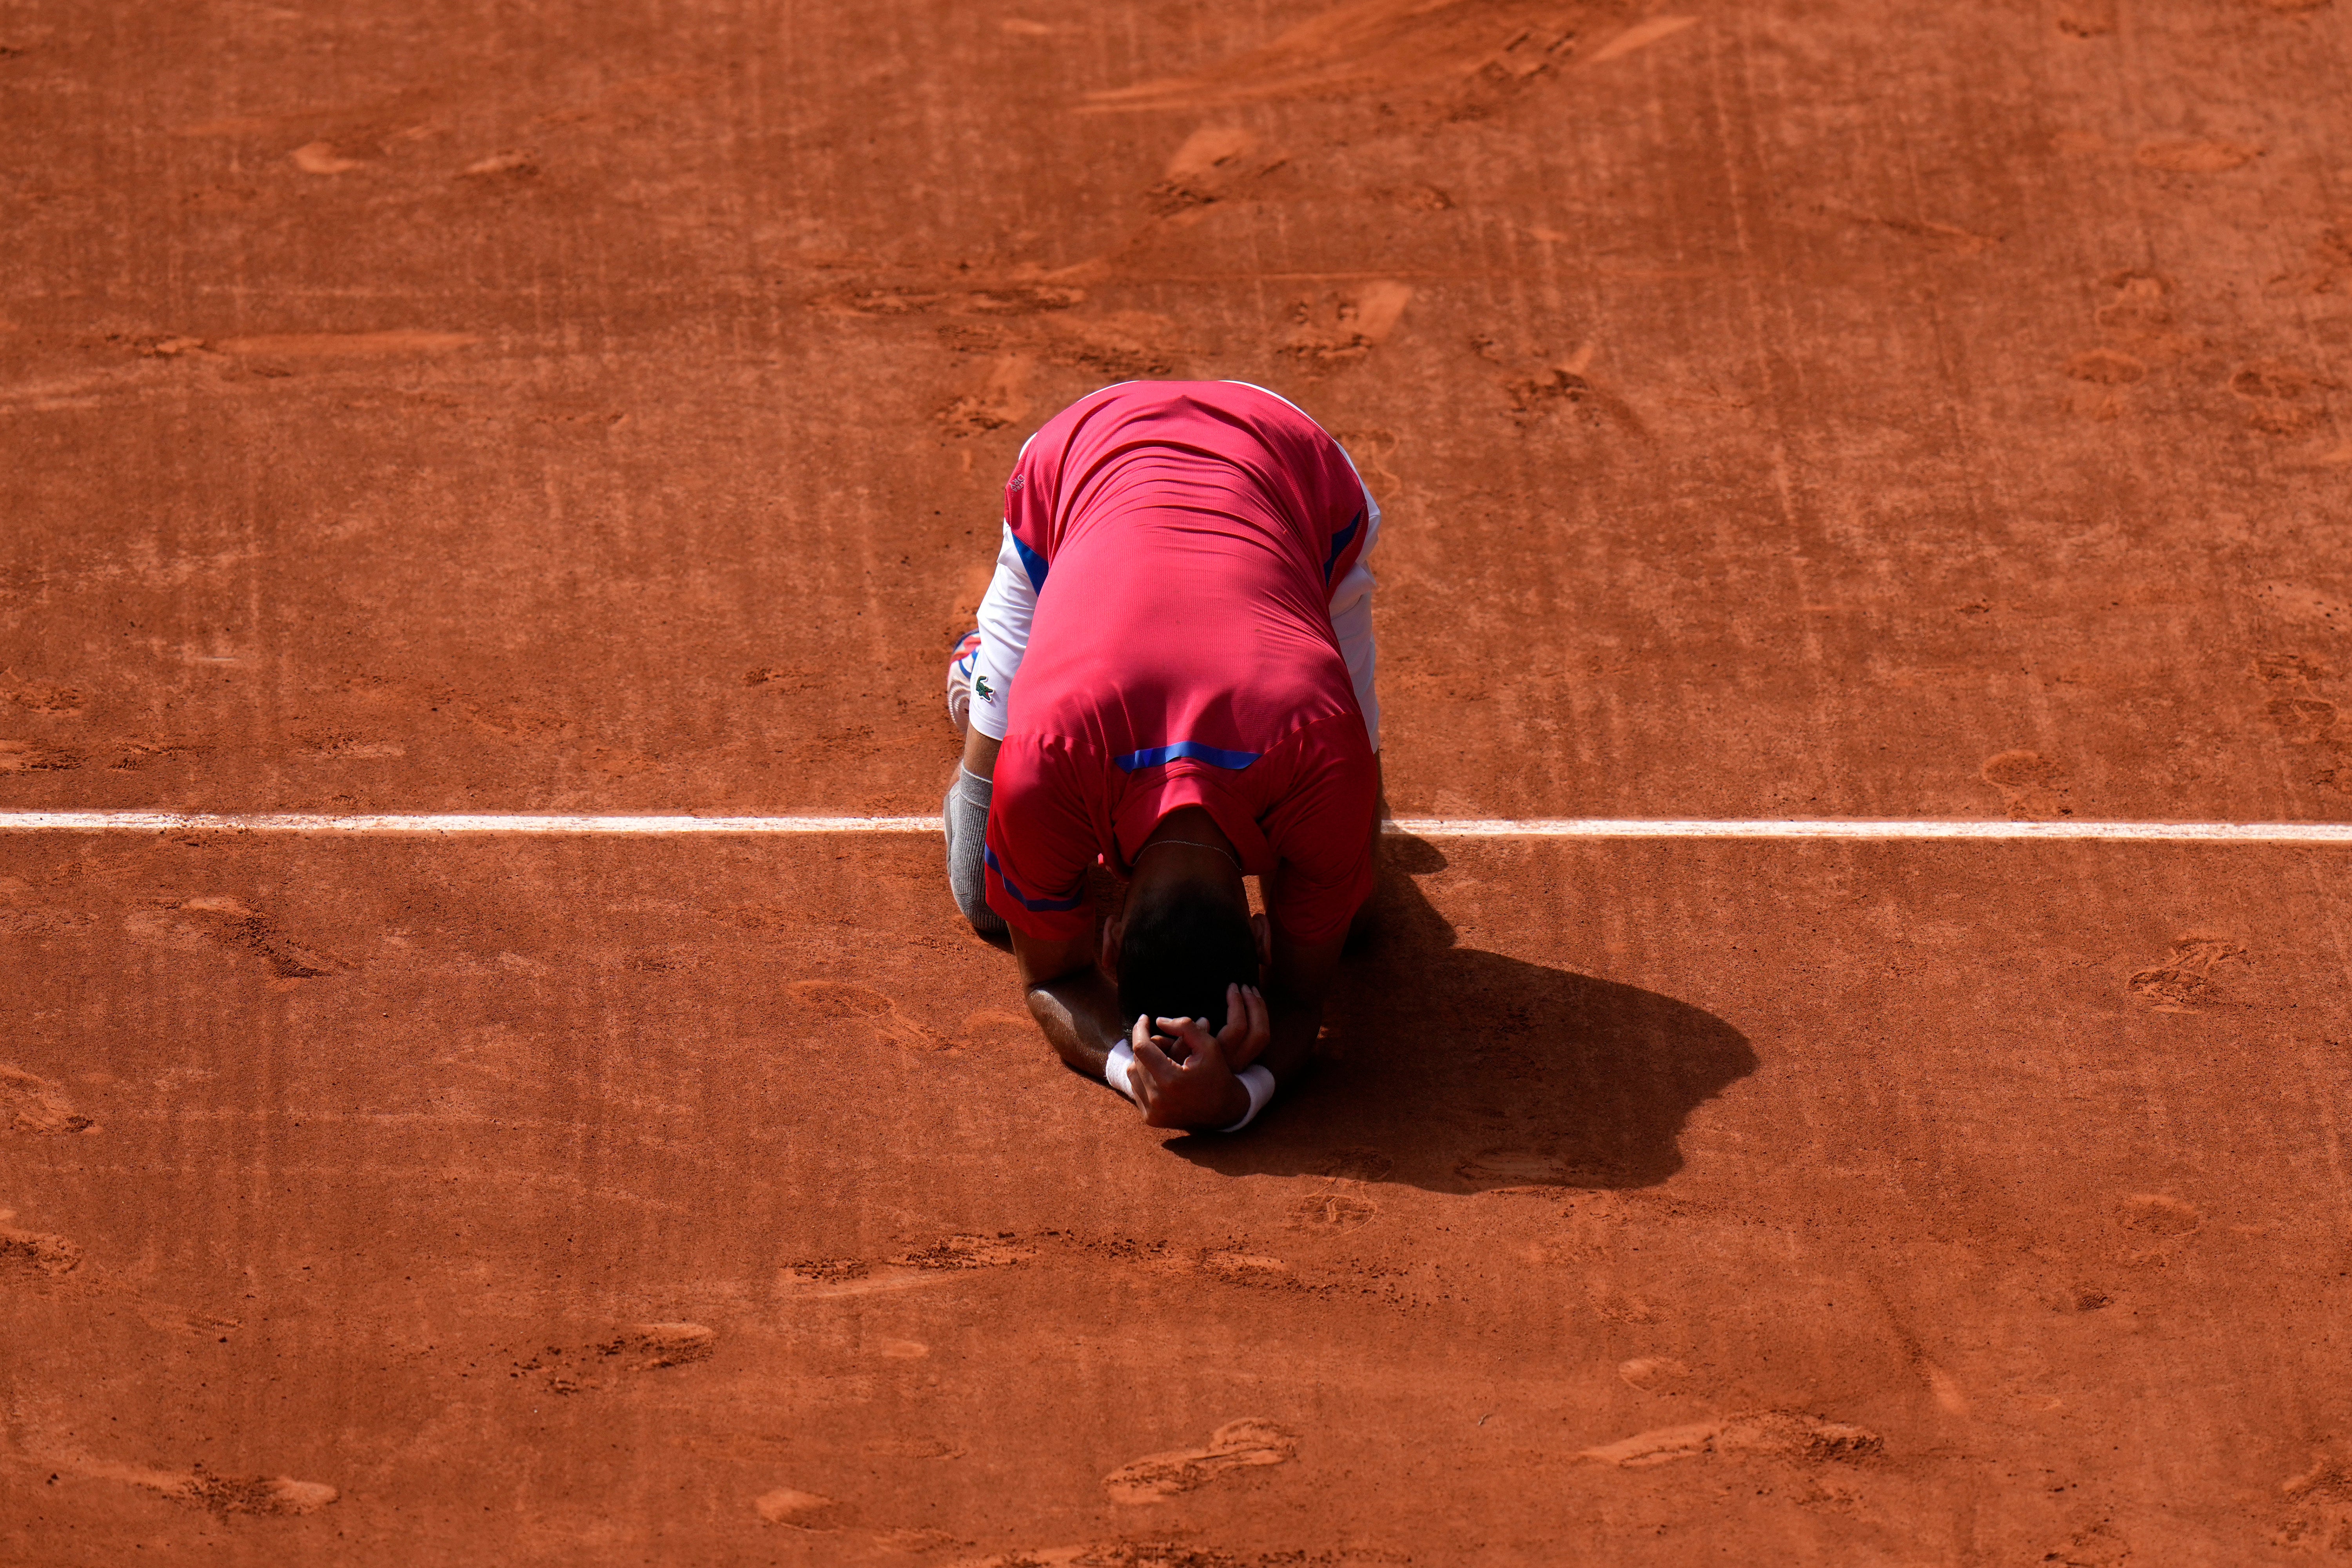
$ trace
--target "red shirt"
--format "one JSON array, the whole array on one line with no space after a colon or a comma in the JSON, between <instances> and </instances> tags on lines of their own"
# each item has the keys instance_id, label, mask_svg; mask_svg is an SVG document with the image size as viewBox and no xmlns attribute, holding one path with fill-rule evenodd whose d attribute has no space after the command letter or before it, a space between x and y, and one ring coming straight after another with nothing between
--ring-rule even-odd
<instances>
[{"instance_id":1,"label":"red shirt","mask_svg":"<svg viewBox=\"0 0 2352 1568\"><path fill-rule=\"evenodd\" d=\"M1008 731L996 761L986 852L988 904L1027 935L1066 941L1087 925L1084 878L1098 858L1120 873L1167 813L1194 804L1209 811L1253 875L1273 874L1271 916L1292 939L1309 943L1339 938L1370 888L1376 763L1328 613L1329 594L1361 552L1368 507L1361 482L1337 442L1277 395L1236 382L1135 382L1104 389L1057 415L1029 441L1007 485L1005 516L1038 595L1028 645L1008 697Z\"/></svg>"}]
</instances>

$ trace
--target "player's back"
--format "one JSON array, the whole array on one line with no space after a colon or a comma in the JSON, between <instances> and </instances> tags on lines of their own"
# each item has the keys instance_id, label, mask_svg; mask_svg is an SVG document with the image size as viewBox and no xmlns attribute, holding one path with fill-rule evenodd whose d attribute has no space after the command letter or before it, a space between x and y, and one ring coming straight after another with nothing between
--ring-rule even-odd
<instances>
[{"instance_id":1,"label":"player's back","mask_svg":"<svg viewBox=\"0 0 2352 1568\"><path fill-rule=\"evenodd\" d=\"M1244 754L1258 752L1304 723L1357 710L1329 620L1329 584L1360 546L1365 499L1343 452L1313 421L1276 395L1238 383L1130 383L1107 389L1065 411L1032 438L1007 490L1007 516L1039 591L1027 656L1012 698L1011 731L1099 744L1118 756L1181 743Z\"/></svg>"}]
</instances>

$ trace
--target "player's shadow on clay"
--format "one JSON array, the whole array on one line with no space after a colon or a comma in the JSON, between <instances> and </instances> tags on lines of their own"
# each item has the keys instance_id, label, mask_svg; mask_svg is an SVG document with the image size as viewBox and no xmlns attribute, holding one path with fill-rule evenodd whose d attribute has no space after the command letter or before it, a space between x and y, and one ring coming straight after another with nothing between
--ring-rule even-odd
<instances>
[{"instance_id":1,"label":"player's shadow on clay","mask_svg":"<svg viewBox=\"0 0 2352 1568\"><path fill-rule=\"evenodd\" d=\"M1462 1192L1533 1185L1625 1189L1660 1184L1683 1168L1677 1139L1691 1112L1759 1065L1746 1037L1706 1011L1636 987L1455 945L1456 933L1412 880L1446 864L1427 841L1394 837L1384 839L1368 942L1347 963L1328 1015L1332 1040L1344 1049L1247 1136L1178 1138L1171 1149L1218 1172L1327 1175Z\"/></svg>"}]
</instances>

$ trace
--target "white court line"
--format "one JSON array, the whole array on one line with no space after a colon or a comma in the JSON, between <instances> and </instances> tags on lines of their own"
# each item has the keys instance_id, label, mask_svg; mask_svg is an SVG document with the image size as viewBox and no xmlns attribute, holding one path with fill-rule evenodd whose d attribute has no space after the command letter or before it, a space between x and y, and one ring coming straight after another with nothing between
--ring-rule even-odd
<instances>
[{"instance_id":1,"label":"white court line","mask_svg":"<svg viewBox=\"0 0 2352 1568\"><path fill-rule=\"evenodd\" d=\"M2042 839L2352 845L2352 823L2267 823L2066 821L2027 822L1937 819L1509 819L1407 817L1386 823L1387 832L1426 837L1644 839L1664 838L2012 840ZM0 811L0 832L214 832L343 836L517 835L591 836L939 834L937 816L584 816L487 814L360 815Z\"/></svg>"},{"instance_id":2,"label":"white court line","mask_svg":"<svg viewBox=\"0 0 2352 1568\"><path fill-rule=\"evenodd\" d=\"M2089 821L1999 821L1937 819L1525 819L1401 818L1387 824L1388 830L1420 837L1649 838L2011 840L2053 839L2308 844L2352 844L2352 823L2256 823Z\"/></svg>"},{"instance_id":3,"label":"white court line","mask_svg":"<svg viewBox=\"0 0 2352 1568\"><path fill-rule=\"evenodd\" d=\"M161 812L0 812L0 831L186 831L361 836L502 835L790 835L940 833L939 816L738 816L470 814L366 815L164 813Z\"/></svg>"}]
</instances>

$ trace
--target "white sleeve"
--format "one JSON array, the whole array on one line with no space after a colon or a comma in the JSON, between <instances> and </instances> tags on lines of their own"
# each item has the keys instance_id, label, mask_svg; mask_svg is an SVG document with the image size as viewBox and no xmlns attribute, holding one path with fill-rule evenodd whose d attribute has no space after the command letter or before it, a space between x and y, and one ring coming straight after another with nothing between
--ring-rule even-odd
<instances>
[{"instance_id":1,"label":"white sleeve","mask_svg":"<svg viewBox=\"0 0 2352 1568\"><path fill-rule=\"evenodd\" d=\"M1330 602L1331 621L1364 718L1373 752L1380 751L1380 708L1376 689L1376 658L1371 608L1376 580L1368 564L1380 532L1381 515L1379 506L1366 489L1367 535L1352 569L1334 589Z\"/></svg>"},{"instance_id":2,"label":"white sleeve","mask_svg":"<svg viewBox=\"0 0 2352 1568\"><path fill-rule=\"evenodd\" d=\"M974 679L970 721L975 730L992 740L1003 741L1007 730L1009 691L1029 640L1036 596L1008 524L1003 531L994 574L976 616L982 642L973 669Z\"/></svg>"}]
</instances>

